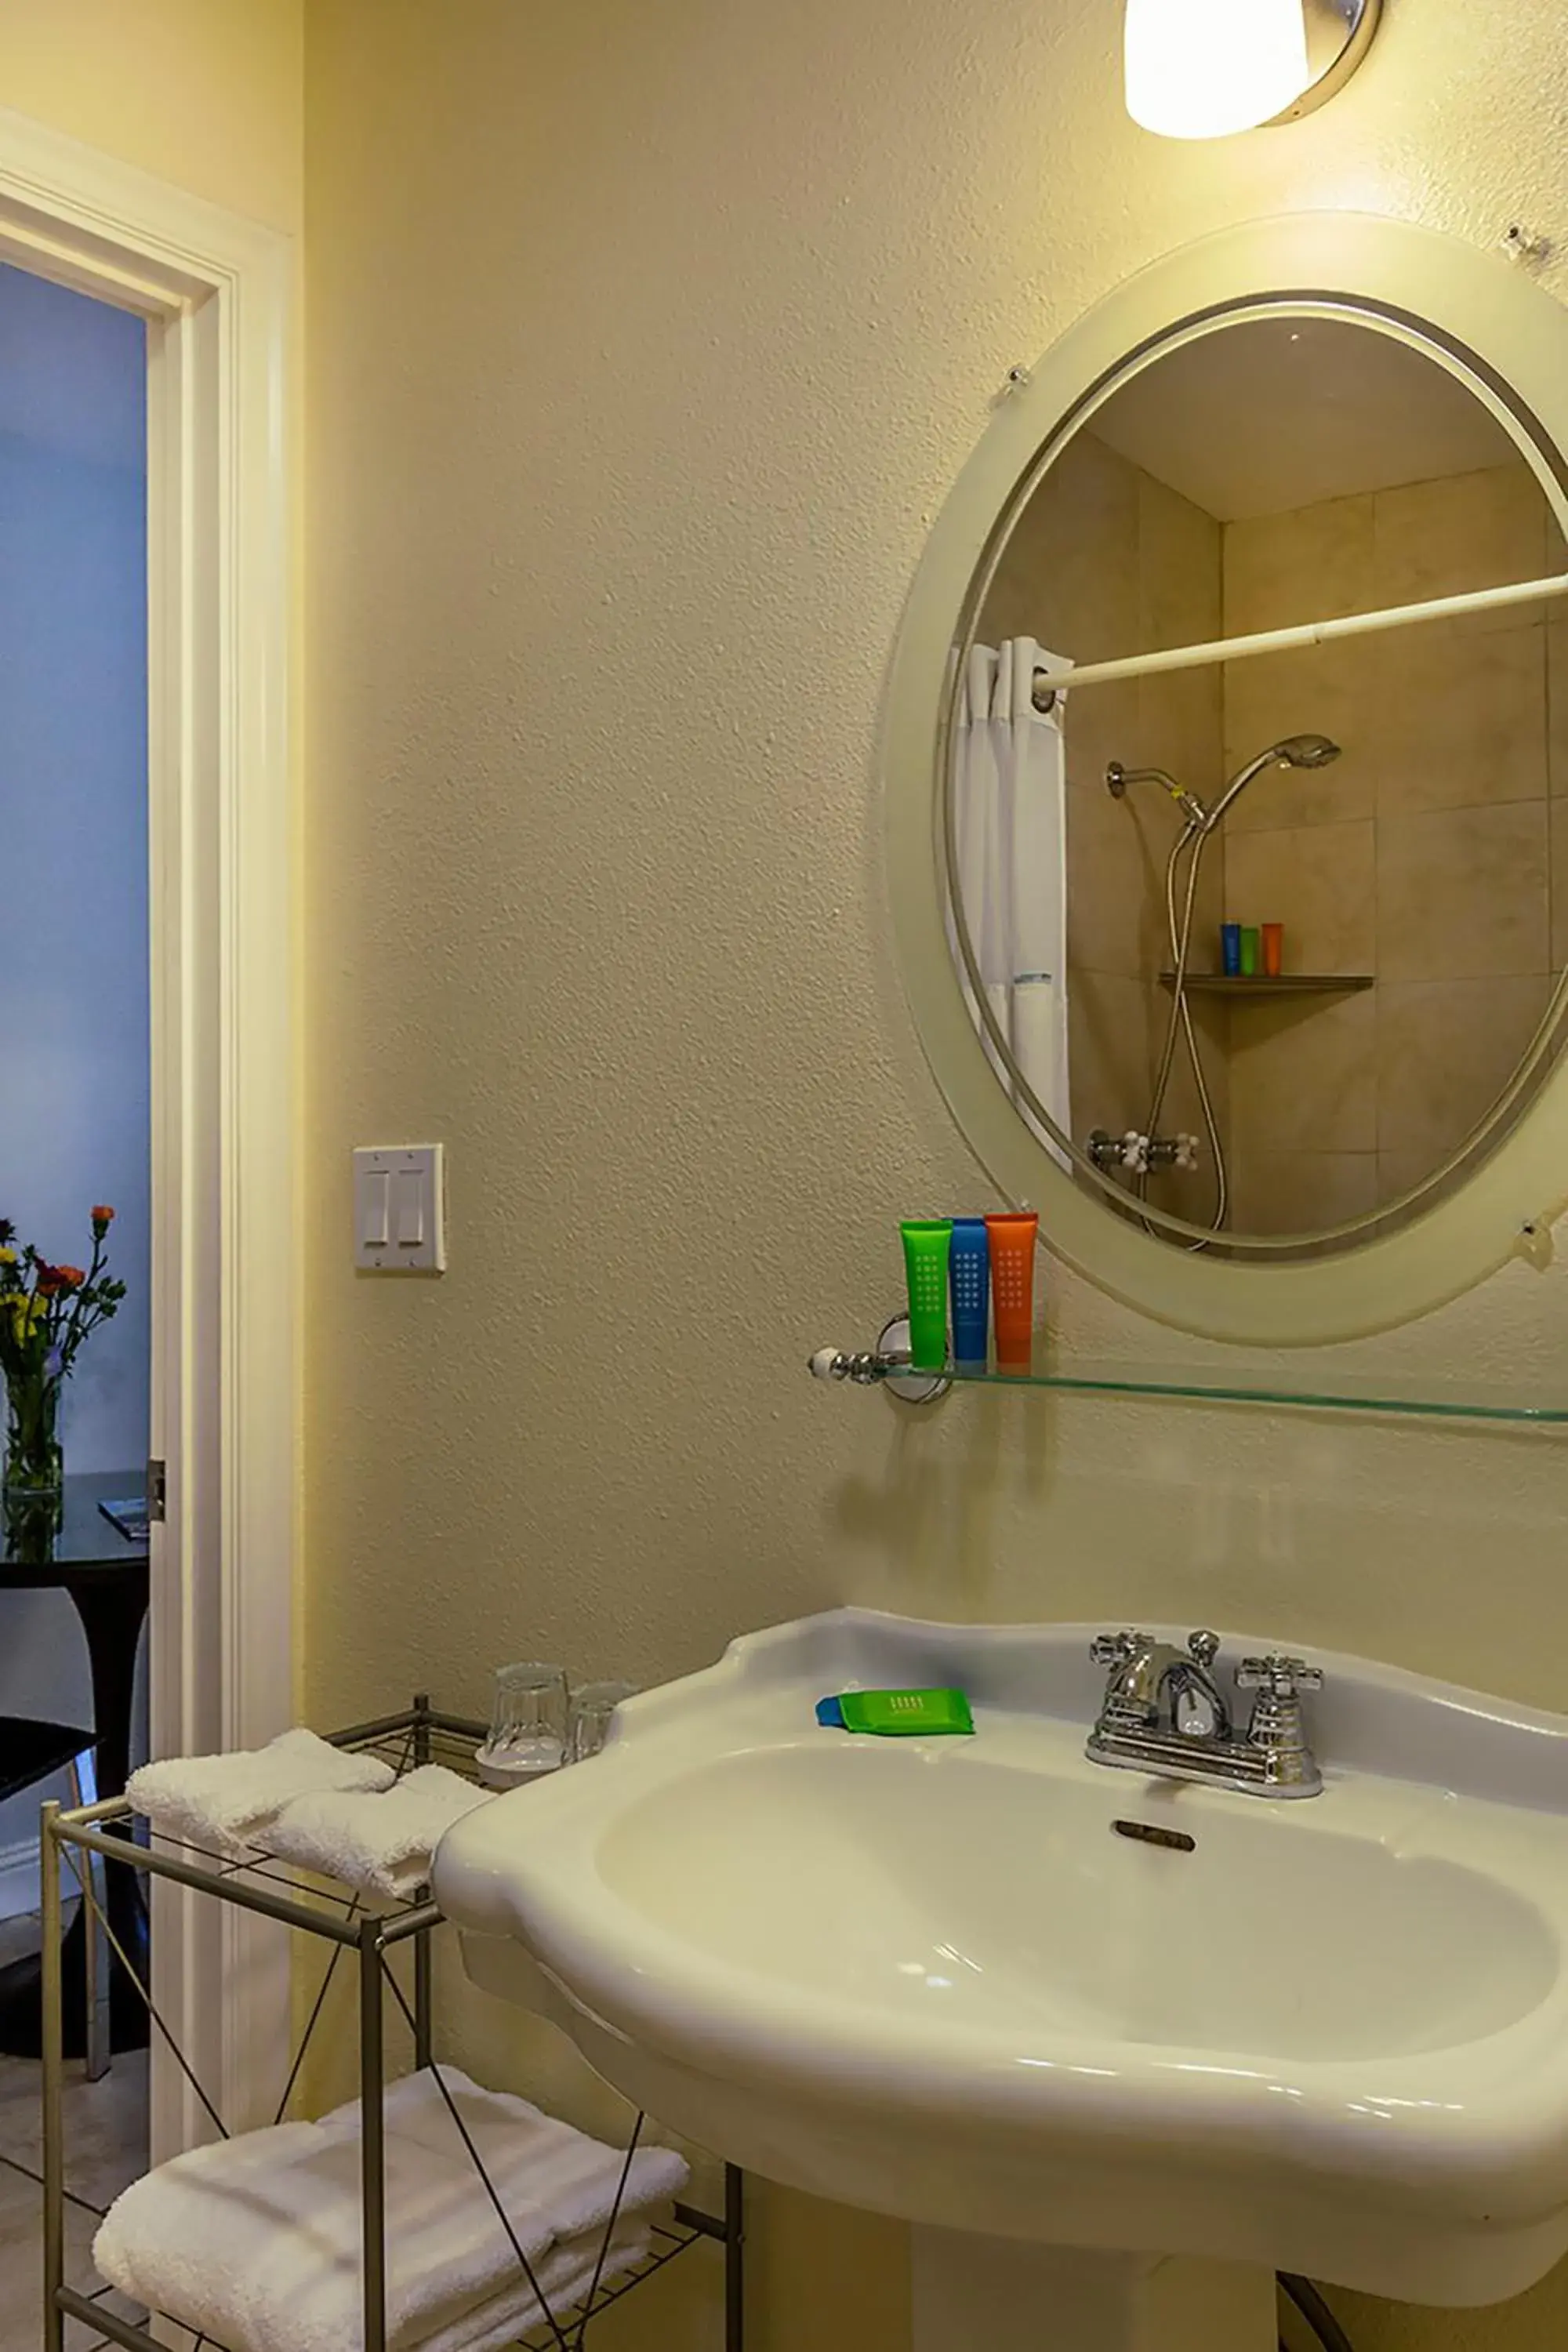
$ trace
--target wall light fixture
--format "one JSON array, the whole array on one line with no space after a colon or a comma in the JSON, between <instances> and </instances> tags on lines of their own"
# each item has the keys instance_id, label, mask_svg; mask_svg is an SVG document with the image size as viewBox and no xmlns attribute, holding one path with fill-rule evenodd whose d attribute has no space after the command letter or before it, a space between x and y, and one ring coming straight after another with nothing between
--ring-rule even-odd
<instances>
[{"instance_id":1,"label":"wall light fixture","mask_svg":"<svg viewBox=\"0 0 1568 2352\"><path fill-rule=\"evenodd\" d=\"M1140 125L1163 136L1185 139L1211 139L1265 124L1289 121L1315 109L1336 92L1358 66L1373 38L1383 0L1125 0L1125 86L1128 111Z\"/></svg>"}]
</instances>

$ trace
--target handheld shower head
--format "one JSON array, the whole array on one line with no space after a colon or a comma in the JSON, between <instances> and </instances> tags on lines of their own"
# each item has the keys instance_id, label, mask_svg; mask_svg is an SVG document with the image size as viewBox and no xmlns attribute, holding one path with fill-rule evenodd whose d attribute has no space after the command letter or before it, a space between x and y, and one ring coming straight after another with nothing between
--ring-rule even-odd
<instances>
[{"instance_id":1,"label":"handheld shower head","mask_svg":"<svg viewBox=\"0 0 1568 2352\"><path fill-rule=\"evenodd\" d=\"M1262 771L1274 765L1312 770L1327 766L1342 756L1342 747L1324 735L1310 733L1282 739L1245 764L1231 781L1208 815L1205 829L1211 830L1219 823L1235 799Z\"/></svg>"},{"instance_id":2,"label":"handheld shower head","mask_svg":"<svg viewBox=\"0 0 1568 2352\"><path fill-rule=\"evenodd\" d=\"M1342 747L1325 736L1319 734L1304 734L1286 739L1274 748L1273 755L1283 764L1316 770L1331 763L1342 755Z\"/></svg>"}]
</instances>

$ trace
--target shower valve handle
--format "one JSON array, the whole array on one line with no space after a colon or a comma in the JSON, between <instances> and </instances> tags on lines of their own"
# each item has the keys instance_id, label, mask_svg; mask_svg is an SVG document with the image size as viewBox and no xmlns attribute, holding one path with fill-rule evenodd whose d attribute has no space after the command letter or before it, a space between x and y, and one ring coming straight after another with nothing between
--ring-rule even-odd
<instances>
[{"instance_id":1,"label":"shower valve handle","mask_svg":"<svg viewBox=\"0 0 1568 2352\"><path fill-rule=\"evenodd\" d=\"M1134 1173L1146 1173L1150 1165L1149 1154L1151 1139L1135 1129L1130 1129L1121 1136L1112 1136L1107 1129L1096 1129L1089 1137L1088 1152L1095 1166L1101 1169L1122 1169Z\"/></svg>"},{"instance_id":2,"label":"shower valve handle","mask_svg":"<svg viewBox=\"0 0 1568 2352\"><path fill-rule=\"evenodd\" d=\"M1172 1168L1189 1170L1198 1167L1199 1138L1187 1133L1170 1136L1150 1135L1132 1129L1119 1137L1099 1128L1089 1136L1088 1152L1096 1168L1119 1169L1141 1177L1157 1170Z\"/></svg>"}]
</instances>

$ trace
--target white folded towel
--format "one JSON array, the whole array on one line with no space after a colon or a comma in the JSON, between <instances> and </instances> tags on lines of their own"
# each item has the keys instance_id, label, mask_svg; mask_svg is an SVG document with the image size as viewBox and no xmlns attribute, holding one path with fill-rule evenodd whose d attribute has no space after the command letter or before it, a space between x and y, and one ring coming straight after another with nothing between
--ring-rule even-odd
<instances>
[{"instance_id":1,"label":"white folded towel","mask_svg":"<svg viewBox=\"0 0 1568 2352\"><path fill-rule=\"evenodd\" d=\"M345 2108L319 2124L277 2126L189 2152L128 2188L111 2207L93 2243L100 2275L124 2293L239 2352L362 2352L361 2149L356 2109ZM432 2080L422 2074L392 2087L385 2106L388 2352L414 2352L434 2340L446 2352L477 2352L507 2338L488 2332L526 2284L513 2248ZM480 2091L456 2069L442 2069L514 2231L547 2291L569 2302L592 2275L544 2281L544 2261L603 2229L625 2161L624 2152L591 2140L519 2100ZM689 2168L675 2152L649 2147L633 2158L623 2210L628 2230L637 2213L683 2187Z\"/></svg>"},{"instance_id":2,"label":"white folded towel","mask_svg":"<svg viewBox=\"0 0 1568 2352\"><path fill-rule=\"evenodd\" d=\"M434 1848L455 1822L489 1799L492 1794L440 1765L426 1765L410 1771L382 1794L337 1790L310 1793L292 1800L268 1826L267 1843L271 1854L326 1874L367 1893L405 1901L429 1879Z\"/></svg>"},{"instance_id":3,"label":"white folded towel","mask_svg":"<svg viewBox=\"0 0 1568 2352\"><path fill-rule=\"evenodd\" d=\"M410 2074L386 2088L383 2107L384 2130L441 2161L458 2160L473 2175L461 2134L435 2076L438 2075L530 2257L535 2245L603 2229L616 2203L626 2153L605 2145L515 2095L479 2087L460 2068L445 2064ZM673 2150L647 2145L633 2156L620 2200L620 2214L626 2218L680 2193L690 2175L686 2160ZM358 2146L360 2105L355 2100L321 2119L322 2131L347 2136Z\"/></svg>"},{"instance_id":4,"label":"white folded towel","mask_svg":"<svg viewBox=\"0 0 1568 2352\"><path fill-rule=\"evenodd\" d=\"M329 1790L370 1792L387 1789L395 1778L393 1768L379 1758L335 1748L307 1728L296 1727L279 1736L263 1748L204 1757L166 1759L144 1765L132 1775L125 1792L133 1808L147 1817L155 1830L237 1854L289 1802L308 1793Z\"/></svg>"},{"instance_id":5,"label":"white folded towel","mask_svg":"<svg viewBox=\"0 0 1568 2352\"><path fill-rule=\"evenodd\" d=\"M602 2294L647 2254L652 2241L646 2225L618 2225L600 2264L602 2232L561 2242L533 2268L543 2295L557 2320L589 2293L596 2279ZM416 2352L500 2352L538 2324L544 2315L543 2306L519 2272L517 2286L504 2290L421 2342Z\"/></svg>"}]
</instances>

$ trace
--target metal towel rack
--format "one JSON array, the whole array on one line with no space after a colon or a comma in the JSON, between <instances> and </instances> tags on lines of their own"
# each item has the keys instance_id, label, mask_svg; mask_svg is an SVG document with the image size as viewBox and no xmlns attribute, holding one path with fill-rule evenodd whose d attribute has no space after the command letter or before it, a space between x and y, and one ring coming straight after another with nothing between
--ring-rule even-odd
<instances>
[{"instance_id":1,"label":"metal towel rack","mask_svg":"<svg viewBox=\"0 0 1568 2352\"><path fill-rule=\"evenodd\" d=\"M116 1939L98 1895L91 1864L101 1856L272 1919L334 1947L290 2066L276 2120L282 2121L339 1963L353 1955L358 1980L365 2352L386 2352L385 2186L382 2121L388 1995L412 2035L416 2069L434 2066L432 1937L445 1916L428 1898L377 1916L362 1916L360 1895L314 1878L303 1885L262 1849L244 1863L154 1832L151 1844L133 1843L122 1832L133 1810L118 1799L67 1810L50 1802L42 1812L45 2352L63 2352L66 2320L76 2319L130 2352L162 2352L155 2337L68 2285L64 2276L63 2020L60 1863L71 1868L86 1905L201 2103L221 2133L223 2119L151 2000L150 1990ZM710 2242L723 2248L724 2352L744 2352L744 2183L739 2168L726 2165L721 2214L680 2201L652 2229L648 2252L633 2268L601 2282L643 2116L637 2118L590 2290L569 2309L552 2309L493 2190L478 2151L448 2099L456 2128L512 2241L520 2265L541 2306L541 2317L516 2339L518 2352L581 2352L589 2324L694 2245ZM332 1744L384 1756L399 1772L436 1760L473 1777L473 1751L486 1727L433 1708L422 1694L407 1710L340 1731ZM410 1940L415 1950L412 2004L388 1967L388 1954ZM184 2326L178 2312L162 2315Z\"/></svg>"}]
</instances>

